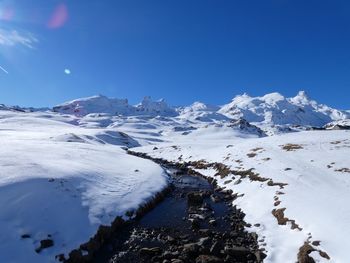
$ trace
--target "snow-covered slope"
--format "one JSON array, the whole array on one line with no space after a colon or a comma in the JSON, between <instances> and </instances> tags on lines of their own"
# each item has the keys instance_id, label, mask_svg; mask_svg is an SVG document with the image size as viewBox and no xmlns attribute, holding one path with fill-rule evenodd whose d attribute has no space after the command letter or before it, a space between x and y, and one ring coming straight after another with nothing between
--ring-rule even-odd
<instances>
[{"instance_id":1,"label":"snow-covered slope","mask_svg":"<svg viewBox=\"0 0 350 263\"><path fill-rule=\"evenodd\" d=\"M296 96L288 99L277 93L254 98L244 95L235 97L232 102L221 107L197 102L187 107L171 108L163 100L153 101L147 96L139 105L129 105L127 100L111 99L104 96L96 96L74 100L54 107L52 111L41 109L34 110L0 105L0 208L0 262L53 262L56 255L69 252L91 238L101 224L110 224L115 217L139 206L148 200L167 185L167 178L161 167L149 161L127 155L123 149L128 148L172 161L198 161L223 163L233 171L228 177L220 178L213 169L199 170L203 175L215 177L220 185L242 195L235 202L247 215L246 220L254 226L247 229L259 233L260 246L267 250L267 263L295 262L298 249L307 241L322 241L314 248L329 254L331 261L326 260L316 251L311 254L317 262L349 262L346 250L350 212L346 203L349 198L349 176L350 132L341 130L303 131L312 126L339 129L350 126L350 112L337 110L310 100L303 91ZM47 238L53 239L53 246L36 254L40 241ZM242 177L234 173L251 169L256 174L251 177ZM282 212L286 225L278 225L276 215L281 217ZM291 131L301 132L285 134Z\"/></svg>"},{"instance_id":2,"label":"snow-covered slope","mask_svg":"<svg viewBox=\"0 0 350 263\"><path fill-rule=\"evenodd\" d=\"M247 94L236 96L231 103L225 105L218 111L230 118L237 118L241 117L250 122L257 123L262 123L270 125L295 125L314 126L321 127L331 121L345 119L350 117L349 113L345 111L340 111L318 103L308 97L304 91L300 91L295 97L287 98L278 93L267 94L261 97L251 97Z\"/></svg>"},{"instance_id":3,"label":"snow-covered slope","mask_svg":"<svg viewBox=\"0 0 350 263\"><path fill-rule=\"evenodd\" d=\"M314 245L315 250L321 250L311 253L317 262L335 262L343 263L348 262L350 258L347 250L349 231L348 225L350 221L350 208L347 203L350 198L350 164L348 158L350 151L350 131L311 131L307 132L292 133L262 138L235 138L229 139L210 136L184 139L177 142L159 144L155 150L152 146L145 146L133 150L146 153L156 158L162 158L169 161L180 162L198 161L210 163L218 162L227 165L233 172L221 178L216 169L195 169L204 175L216 178L220 186L232 190L240 196L234 203L245 211L247 221L253 226L248 230L258 232L261 247L265 248L268 256L263 262L270 263L277 263L281 262L292 263L297 262L297 255L304 242L320 241L320 245ZM249 173L250 169L254 170L252 176L243 177L238 174ZM324 252L328 254L330 261L320 255L325 256Z\"/></svg>"},{"instance_id":4,"label":"snow-covered slope","mask_svg":"<svg viewBox=\"0 0 350 263\"><path fill-rule=\"evenodd\" d=\"M91 238L101 224L108 225L119 215L123 217L126 211L137 208L166 186L167 178L161 167L151 162L128 155L118 146L138 146L137 142L125 134L112 129L86 129L68 123L74 122L74 117L45 113L21 113L0 111L0 209L0 262L12 263L37 262L55 262L55 256L62 253L66 254ZM55 245L38 253L34 250L40 247L40 240L52 239Z\"/></svg>"}]
</instances>

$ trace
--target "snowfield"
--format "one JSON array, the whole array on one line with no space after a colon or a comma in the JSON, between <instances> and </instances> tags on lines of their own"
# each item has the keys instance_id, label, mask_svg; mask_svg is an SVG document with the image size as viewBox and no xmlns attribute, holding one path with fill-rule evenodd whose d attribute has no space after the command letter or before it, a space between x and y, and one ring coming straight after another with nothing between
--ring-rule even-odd
<instances>
[{"instance_id":1,"label":"snowfield","mask_svg":"<svg viewBox=\"0 0 350 263\"><path fill-rule=\"evenodd\" d=\"M0 220L0 262L54 262L56 255L69 252L88 240L94 235L101 224L108 225L119 215L124 216L125 212L137 208L167 185L167 177L161 167L149 161L128 155L112 141L112 137L107 137L111 143L104 142L96 136L104 132L100 130L86 129L56 120L54 115L47 114L43 117L39 114L5 112L0 112L0 140L1 144L0 153L0 205L1 209ZM40 246L40 241L48 238L54 240L54 246L44 250L39 254L34 251ZM62 115L57 117L62 120Z\"/></svg>"},{"instance_id":2,"label":"snowfield","mask_svg":"<svg viewBox=\"0 0 350 263\"><path fill-rule=\"evenodd\" d=\"M296 262L299 248L307 241L322 241L316 248L328 254L330 261L316 254L317 262L349 262L349 256L347 250L347 238L350 234L348 226L350 222L350 208L348 204L350 197L350 164L349 160L350 146L350 131L312 131L306 132L293 133L262 138L231 139L205 136L196 136L176 144L177 148L165 144L155 150L150 146L133 149L133 150L146 153L153 157L165 159L176 162L205 160L207 162L218 162L223 163L234 170L247 170L251 168L261 177L271 179L273 182L287 184L283 187L268 185L269 180L264 182L254 181L248 178L243 179L233 173L222 179L214 174L218 172L213 169L196 169L205 176L215 177L218 181L219 185L241 195L235 202L246 214L246 220L253 226L248 230L257 232L260 237L260 245L266 249L268 257L263 262ZM284 209L284 217L294 220L300 229L292 229L290 221L285 225L279 225L272 213L272 209Z\"/></svg>"},{"instance_id":3,"label":"snowfield","mask_svg":"<svg viewBox=\"0 0 350 263\"><path fill-rule=\"evenodd\" d=\"M299 250L306 242L316 250L310 254L316 262L328 262L345 263L350 262L350 257L347 252L350 218L350 129L350 112L334 109L309 99L305 92L299 92L294 98L286 98L276 92L261 97L237 96L228 104L221 106L212 106L197 101L189 107L171 108L162 100L153 102L148 96L138 105L129 105L127 99L112 99L102 96L96 96L70 101L57 106L50 110L0 106L0 231L0 262L57 262L55 256L62 253L66 255L94 236L100 225L108 225L118 216L125 216L126 211L135 210L167 186L168 178L163 168L153 162L127 154L126 149L175 162L200 162L208 164L208 169L192 167L203 175L217 179L219 185L238 195L234 203L246 213L246 222L252 224L246 230L258 233L260 247L265 249L267 263L296 263ZM209 165L219 162L231 171L228 175L222 176ZM53 246L36 253L41 241L47 239L53 240Z\"/></svg>"}]
</instances>

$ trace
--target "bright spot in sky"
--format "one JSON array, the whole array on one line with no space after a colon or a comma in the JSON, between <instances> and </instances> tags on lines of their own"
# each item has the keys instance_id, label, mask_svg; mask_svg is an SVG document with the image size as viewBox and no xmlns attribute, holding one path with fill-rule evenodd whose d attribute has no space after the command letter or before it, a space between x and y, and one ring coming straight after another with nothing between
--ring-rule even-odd
<instances>
[{"instance_id":1,"label":"bright spot in sky","mask_svg":"<svg viewBox=\"0 0 350 263\"><path fill-rule=\"evenodd\" d=\"M52 15L49 21L47 26L52 29L59 28L63 26L66 22L68 19L68 10L65 4L61 4L57 6Z\"/></svg>"},{"instance_id":2,"label":"bright spot in sky","mask_svg":"<svg viewBox=\"0 0 350 263\"><path fill-rule=\"evenodd\" d=\"M71 72L70 69L66 69L65 68L64 73L68 75L72 73Z\"/></svg>"}]
</instances>

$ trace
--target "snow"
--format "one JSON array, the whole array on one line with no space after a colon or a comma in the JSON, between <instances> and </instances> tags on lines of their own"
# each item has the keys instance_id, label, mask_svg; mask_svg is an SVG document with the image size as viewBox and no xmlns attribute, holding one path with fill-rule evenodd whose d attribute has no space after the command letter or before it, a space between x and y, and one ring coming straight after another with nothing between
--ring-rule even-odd
<instances>
[{"instance_id":1,"label":"snow","mask_svg":"<svg viewBox=\"0 0 350 263\"><path fill-rule=\"evenodd\" d=\"M127 155L117 144L125 146L138 144L117 132L106 130L84 129L64 122L55 120L56 116L48 114L43 118L40 114L26 113L13 113L4 111L0 113L0 139L2 147L0 149L0 205L1 209L0 220L0 228L2 232L0 239L0 262L53 262L56 255L69 252L88 240L94 235L101 224L109 225L117 215L124 216L126 211L137 208L166 186L167 178L162 168L149 161ZM54 247L43 250L40 254L35 252L39 245L40 240L45 239L50 235L54 242ZM20 239L23 234L31 235L26 239Z\"/></svg>"},{"instance_id":2,"label":"snow","mask_svg":"<svg viewBox=\"0 0 350 263\"><path fill-rule=\"evenodd\" d=\"M101 95L89 97L66 102L60 105L55 106L53 109L56 112L71 114L78 116L82 116L87 115L93 113L108 113L114 115L148 115L155 116L160 115L175 116L177 115L175 109L169 107L163 99L156 101L152 101L150 96L146 96L141 103L135 106L129 105L127 99L123 99L109 98L105 96Z\"/></svg>"},{"instance_id":3,"label":"snow","mask_svg":"<svg viewBox=\"0 0 350 263\"><path fill-rule=\"evenodd\" d=\"M262 138L232 138L231 140L210 136L190 138L177 143L178 148L174 149L169 144L157 145L158 150L153 150L151 146L146 146L134 149L151 155L173 161L179 161L180 155L183 161L204 160L208 162L222 162L235 170L252 168L262 177L270 178L275 182L288 184L282 189L277 186L268 186L266 182L251 181L247 178L236 184L238 177L233 174L234 180L231 184L224 184L229 178L216 177L220 186L231 189L236 193L244 194L233 203L237 205L246 213L246 220L253 225L259 223L259 227L253 227L248 230L258 232L259 237L265 237L261 244L267 251L268 256L264 262L295 262L299 248L308 240L314 241L321 240L321 245L316 248L325 251L331 258L331 262L347 262L349 258L347 251L347 239L350 234L348 226L350 222L350 207L346 204L350 198L350 180L349 173L338 171L342 168L349 168L350 132L346 131L311 131L307 132L292 133ZM295 221L303 230L292 230L290 224L283 226L278 224L276 219L271 213L274 208L286 208L285 213L286 217ZM281 147L289 143L301 145L302 149L287 151ZM209 170L198 170L206 176L214 176L217 171ZM246 155L256 148L261 148L253 159ZM318 256L316 262L329 262L324 258ZM276 195L281 202L278 206L274 205ZM278 195L279 190L284 195ZM236 160L242 161L240 165Z\"/></svg>"},{"instance_id":4,"label":"snow","mask_svg":"<svg viewBox=\"0 0 350 263\"><path fill-rule=\"evenodd\" d=\"M300 91L295 97L290 98L286 98L282 95L278 93L273 93L267 94L261 97L251 97L246 94L237 96L232 101L232 102L222 106L218 112L232 118L237 118L242 117L248 121L256 125L260 122L271 125L283 125L287 124L292 125L301 125L321 127L331 121L350 118L349 112L333 109L325 105L319 104L313 100L312 101L304 91Z\"/></svg>"},{"instance_id":5,"label":"snow","mask_svg":"<svg viewBox=\"0 0 350 263\"><path fill-rule=\"evenodd\" d=\"M112 99L101 95L70 101L57 106L52 110L15 107L0 105L0 205L1 209L0 220L0 262L55 262L55 256L62 253L66 254L91 238L100 225L108 225L118 216L124 216L126 211L136 209L164 188L168 184L167 176L161 167L150 161L127 155L124 149L129 148L156 157L178 162L202 160L222 163L234 170L246 170L252 168L260 176L286 185L282 190L279 185L269 186L267 182L251 181L248 177L239 181L239 176L232 174L225 178L216 177L220 186L230 189L241 195L234 203L246 213L246 222L253 224L247 231L255 231L259 236L259 245L267 251L266 263L296 262L299 248L307 241L321 241L320 246L314 248L325 252L331 257L330 261L320 256L318 251L311 253L316 262L349 262L346 245L349 234L350 209L346 202L350 199L349 155L350 151L350 131L338 130L306 131L311 125L331 129L335 127L350 126L350 112L334 109L310 99L306 92L299 92L295 97L287 98L277 92L258 97L251 97L246 94L236 96L230 103L222 106L209 105L198 101L188 107L170 108L164 100L154 101L148 96L138 105L129 105L127 99ZM295 221L301 230L291 228L291 223L279 225L271 210L284 208L285 217ZM36 254L40 241L49 235L55 245ZM217 171L210 169L197 170L204 175L214 177ZM31 238L20 238L28 234ZM225 184L230 177L233 181ZM281 202L275 206L276 199Z\"/></svg>"}]
</instances>

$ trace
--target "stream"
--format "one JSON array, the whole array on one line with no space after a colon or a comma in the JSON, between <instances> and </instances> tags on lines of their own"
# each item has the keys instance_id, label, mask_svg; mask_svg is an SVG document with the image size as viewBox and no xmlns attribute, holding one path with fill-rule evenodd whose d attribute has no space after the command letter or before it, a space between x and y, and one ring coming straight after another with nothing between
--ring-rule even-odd
<instances>
[{"instance_id":1,"label":"stream","mask_svg":"<svg viewBox=\"0 0 350 263\"><path fill-rule=\"evenodd\" d=\"M256 234L245 231L244 213L232 205L233 199L231 194L220 189L215 189L213 185L202 177L188 174L180 170L168 168L167 171L171 179L171 190L159 204L140 218L132 219L108 240L95 256L93 262L102 263L152 262L167 263L193 263L238 262L247 263L262 262L265 255L258 248Z\"/></svg>"}]
</instances>

